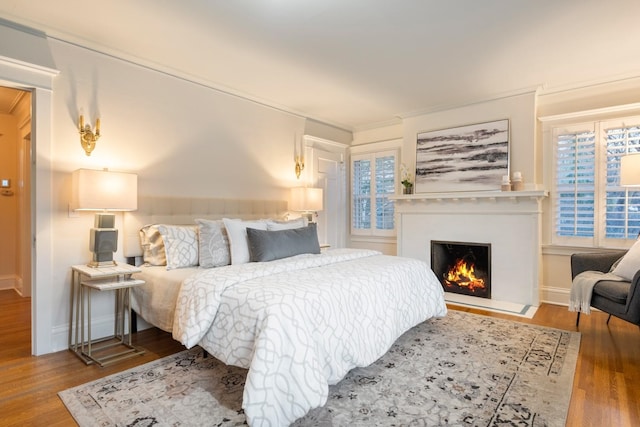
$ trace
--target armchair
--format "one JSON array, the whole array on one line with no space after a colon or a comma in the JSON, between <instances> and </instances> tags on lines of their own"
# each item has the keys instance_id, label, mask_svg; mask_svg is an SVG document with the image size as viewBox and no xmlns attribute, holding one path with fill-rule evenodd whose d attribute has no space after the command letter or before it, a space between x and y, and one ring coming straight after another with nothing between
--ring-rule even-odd
<instances>
[{"instance_id":1,"label":"armchair","mask_svg":"<svg viewBox=\"0 0 640 427\"><path fill-rule=\"evenodd\" d=\"M640 326L640 265L638 270L631 281L618 281L604 280L600 281L594 286L590 306L598 309L609 314L607 325L612 315ZM595 271L608 272L617 260L627 252L623 250L614 250L600 253L576 253L571 256L571 270L572 278L584 271ZM578 326L581 312L577 312L576 326Z\"/></svg>"}]
</instances>

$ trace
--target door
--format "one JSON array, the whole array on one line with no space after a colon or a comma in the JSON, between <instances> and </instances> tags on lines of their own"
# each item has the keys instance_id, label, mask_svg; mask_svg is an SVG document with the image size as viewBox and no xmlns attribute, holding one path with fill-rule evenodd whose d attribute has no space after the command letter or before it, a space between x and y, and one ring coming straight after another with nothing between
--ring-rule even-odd
<instances>
[{"instance_id":1,"label":"door","mask_svg":"<svg viewBox=\"0 0 640 427\"><path fill-rule=\"evenodd\" d=\"M323 188L323 210L318 213L317 221L318 227L318 237L321 245L328 245L333 248L346 247L346 227L347 221L345 160L346 146L338 143L306 136L305 141L312 161L312 169L310 173L310 179L312 186Z\"/></svg>"}]
</instances>

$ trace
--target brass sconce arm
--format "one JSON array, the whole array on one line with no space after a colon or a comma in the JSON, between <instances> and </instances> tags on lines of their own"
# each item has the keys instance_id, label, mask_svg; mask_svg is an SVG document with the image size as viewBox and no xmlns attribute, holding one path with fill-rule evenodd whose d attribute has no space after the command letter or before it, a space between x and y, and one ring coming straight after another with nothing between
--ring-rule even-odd
<instances>
[{"instance_id":1,"label":"brass sconce arm","mask_svg":"<svg viewBox=\"0 0 640 427\"><path fill-rule=\"evenodd\" d=\"M302 171L304 170L304 160L301 156L297 156L295 160L295 170L296 178L299 179Z\"/></svg>"},{"instance_id":2,"label":"brass sconce arm","mask_svg":"<svg viewBox=\"0 0 640 427\"><path fill-rule=\"evenodd\" d=\"M305 166L304 161L305 163L304 154L304 145L302 139L298 139L297 135L294 135L294 154L295 170L296 178L299 179L302 171L303 171Z\"/></svg>"},{"instance_id":3,"label":"brass sconce arm","mask_svg":"<svg viewBox=\"0 0 640 427\"><path fill-rule=\"evenodd\" d=\"M97 141L100 137L100 118L96 119L95 132L92 131L89 124L84 125L83 115L80 115L79 122L79 126L80 140L82 147L88 157L95 147Z\"/></svg>"}]
</instances>

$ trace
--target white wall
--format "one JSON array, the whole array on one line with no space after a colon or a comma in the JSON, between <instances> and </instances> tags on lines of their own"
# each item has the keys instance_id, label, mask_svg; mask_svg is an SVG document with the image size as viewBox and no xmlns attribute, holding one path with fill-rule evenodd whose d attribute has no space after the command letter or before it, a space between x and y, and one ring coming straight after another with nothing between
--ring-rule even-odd
<instances>
[{"instance_id":1,"label":"white wall","mask_svg":"<svg viewBox=\"0 0 640 427\"><path fill-rule=\"evenodd\" d=\"M360 130L354 133L353 150L364 150L368 146L375 146L396 138L402 138L401 161L411 170L415 170L415 163L417 134L422 132L503 119L510 119L510 171L521 171L527 189L538 189L542 184L541 165L536 164L541 152L540 146L536 142L536 122L535 118L536 100L536 92L528 92L521 94L464 106L457 108L404 118L401 124L393 124L371 129ZM352 235L350 245L354 247L361 247L380 250L386 253L396 249L395 239L388 241L377 239L356 238Z\"/></svg>"},{"instance_id":2,"label":"white wall","mask_svg":"<svg viewBox=\"0 0 640 427\"><path fill-rule=\"evenodd\" d=\"M137 173L139 177L139 194L288 200L289 188L297 185L292 162L293 136L305 133L350 142L351 133L316 121L306 126L304 118L220 92L210 88L57 40L48 39L46 49L41 49L42 38L28 35L24 49L36 53L26 59L60 70L60 74L53 80L51 149L38 152L51 161L51 168L38 175L40 185L49 185L53 196L51 203L51 228L50 274L40 274L37 280L46 281L48 298L43 314L52 330L43 332L50 337L38 350L39 354L66 349L69 315L70 265L87 263L89 230L93 222L93 214L69 215L70 173L77 168L107 168ZM93 124L98 116L101 120L101 137L91 156L86 156L80 145L77 124L79 114L84 114L85 122ZM99 334L102 326L112 326L113 296L108 293L94 299L93 312ZM37 200L38 216L48 212L48 200ZM0 56L12 54L10 46L0 42ZM11 73L0 77L4 82L21 82ZM27 44L32 42L39 45L31 50ZM117 216L117 226L121 227L122 217ZM0 24L0 33L8 32ZM120 250L115 257L122 259Z\"/></svg>"},{"instance_id":3,"label":"white wall","mask_svg":"<svg viewBox=\"0 0 640 427\"><path fill-rule=\"evenodd\" d=\"M536 160L539 156L539 150L536 144L536 123L535 119L536 97L535 91L522 94L488 101L423 115L405 118L403 124L404 143L402 157L402 161L410 168L415 169L416 146L417 134L423 132L504 119L509 119L510 135L509 155L510 159L510 171L521 171L527 189L534 189L536 183L541 183L542 179L536 167Z\"/></svg>"},{"instance_id":4,"label":"white wall","mask_svg":"<svg viewBox=\"0 0 640 427\"><path fill-rule=\"evenodd\" d=\"M619 109L623 106L632 106L621 113L606 113L626 116L640 114L640 108L636 108L640 95L640 78L627 78L615 81L604 82L570 90L542 93L538 97L538 117L578 113L588 111L603 111ZM544 285L541 290L541 301L567 305L571 286L570 256L574 253L596 251L601 249L595 248L556 246L550 244L553 231L553 213L548 199L543 208L543 258L544 274L543 281ZM549 140L545 145L544 134L541 129L537 136L539 145L543 147L543 160L548 170L546 178L550 181L553 164L552 147ZM631 239L626 246L633 244ZM542 129L542 122L537 125ZM551 189L551 182L546 185Z\"/></svg>"},{"instance_id":5,"label":"white wall","mask_svg":"<svg viewBox=\"0 0 640 427\"><path fill-rule=\"evenodd\" d=\"M77 168L107 168L137 173L139 177L139 195L172 195L252 199L288 199L290 187L296 186L292 157L294 133L300 135L305 131L305 119L290 114L84 49L57 41L50 41L51 51L60 75L55 79L53 99L54 125L53 146L53 193L60 195L54 199L54 274L51 285L56 288L54 306L59 307L52 322L57 337L65 336L69 313L68 301L70 276L69 265L86 262L89 256L88 241L93 215L83 213L77 218L69 218L67 209L70 198L70 173ZM89 158L81 148L77 128L78 114L84 114L85 122L94 123L96 116L101 118L101 137ZM107 318L112 311L111 295L100 296L92 314L98 319ZM56 339L54 350L59 350L63 341Z\"/></svg>"}]
</instances>

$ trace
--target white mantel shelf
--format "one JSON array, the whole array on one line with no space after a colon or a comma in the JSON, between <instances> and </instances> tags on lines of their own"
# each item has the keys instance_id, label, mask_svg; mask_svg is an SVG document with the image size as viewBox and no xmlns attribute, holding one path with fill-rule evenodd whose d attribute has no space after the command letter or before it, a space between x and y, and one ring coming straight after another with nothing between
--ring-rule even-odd
<instances>
[{"instance_id":1,"label":"white mantel shelf","mask_svg":"<svg viewBox=\"0 0 640 427\"><path fill-rule=\"evenodd\" d=\"M449 202L464 201L487 201L510 200L516 202L522 200L534 200L539 201L548 196L548 190L531 190L527 191L503 191L469 192L439 193L425 193L405 195L392 195L387 197L392 200L412 202L441 202L445 201Z\"/></svg>"}]
</instances>

